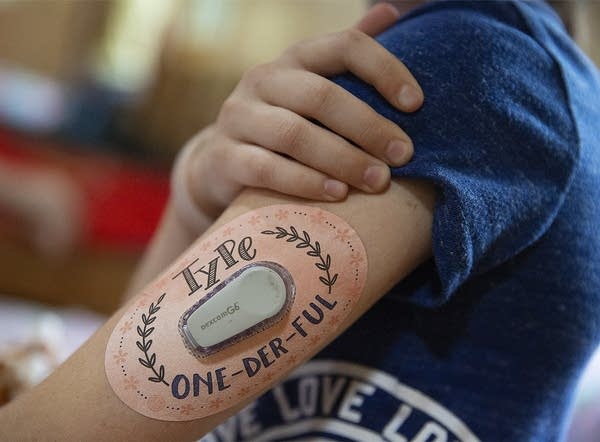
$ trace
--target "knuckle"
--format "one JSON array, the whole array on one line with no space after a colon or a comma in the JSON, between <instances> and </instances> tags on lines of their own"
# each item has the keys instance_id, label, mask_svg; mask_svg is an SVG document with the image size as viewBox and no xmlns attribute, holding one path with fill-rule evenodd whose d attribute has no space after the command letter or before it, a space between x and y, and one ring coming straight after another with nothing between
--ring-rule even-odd
<instances>
[{"instance_id":1,"label":"knuckle","mask_svg":"<svg viewBox=\"0 0 600 442\"><path fill-rule=\"evenodd\" d=\"M398 88L398 84L402 77L394 73L394 68L397 61L391 54L386 54L380 58L374 68L373 81L375 86L385 94L393 94Z\"/></svg>"},{"instance_id":2,"label":"knuckle","mask_svg":"<svg viewBox=\"0 0 600 442\"><path fill-rule=\"evenodd\" d=\"M236 98L229 96L223 103L220 110L219 115L227 119L231 116L236 114L241 103Z\"/></svg>"},{"instance_id":3,"label":"knuckle","mask_svg":"<svg viewBox=\"0 0 600 442\"><path fill-rule=\"evenodd\" d=\"M379 60L376 67L376 78L379 78L383 80L389 79L393 81L395 77L392 73L396 60L391 54L385 53Z\"/></svg>"},{"instance_id":4,"label":"knuckle","mask_svg":"<svg viewBox=\"0 0 600 442\"><path fill-rule=\"evenodd\" d=\"M341 32L341 39L344 45L349 46L355 45L360 43L367 37L364 33L355 28L351 28Z\"/></svg>"},{"instance_id":5,"label":"knuckle","mask_svg":"<svg viewBox=\"0 0 600 442\"><path fill-rule=\"evenodd\" d=\"M301 51L303 46L306 42L305 41L301 41L290 45L282 54L284 58L288 58L295 59Z\"/></svg>"},{"instance_id":6,"label":"knuckle","mask_svg":"<svg viewBox=\"0 0 600 442\"><path fill-rule=\"evenodd\" d=\"M248 113L245 110L246 106L243 100L230 96L223 102L217 118L217 126L222 130L228 131L231 128L235 128L239 121L239 117Z\"/></svg>"},{"instance_id":7,"label":"knuckle","mask_svg":"<svg viewBox=\"0 0 600 442\"><path fill-rule=\"evenodd\" d=\"M327 171L329 175L341 181L354 185L358 184L354 178L354 170L357 166L354 164L347 165L345 161L341 161L331 166L331 171Z\"/></svg>"},{"instance_id":8,"label":"knuckle","mask_svg":"<svg viewBox=\"0 0 600 442\"><path fill-rule=\"evenodd\" d=\"M304 135L305 130L305 126L300 119L294 119L290 118L285 120L279 125L278 132L278 140L281 145L282 150L293 156L300 149Z\"/></svg>"},{"instance_id":9,"label":"knuckle","mask_svg":"<svg viewBox=\"0 0 600 442\"><path fill-rule=\"evenodd\" d=\"M265 155L260 154L256 153L256 154L252 156L249 162L249 167L253 176L251 180L255 185L263 187L268 187L273 182L274 174L274 169L268 160Z\"/></svg>"},{"instance_id":10,"label":"knuckle","mask_svg":"<svg viewBox=\"0 0 600 442\"><path fill-rule=\"evenodd\" d=\"M304 96L309 108L308 111L312 111L312 113L320 114L327 113L330 108L334 86L327 80L318 79L310 82L307 87L306 93Z\"/></svg>"},{"instance_id":11,"label":"knuckle","mask_svg":"<svg viewBox=\"0 0 600 442\"><path fill-rule=\"evenodd\" d=\"M275 70L275 66L271 63L265 63L254 66L247 70L243 76L242 80L246 86L252 89L260 89L265 83L269 81L273 74Z\"/></svg>"},{"instance_id":12,"label":"knuckle","mask_svg":"<svg viewBox=\"0 0 600 442\"><path fill-rule=\"evenodd\" d=\"M209 146L214 159L214 164L218 164L227 167L230 163L230 161L234 156L235 149L236 145L229 140L223 137L215 137L214 143Z\"/></svg>"},{"instance_id":13,"label":"knuckle","mask_svg":"<svg viewBox=\"0 0 600 442\"><path fill-rule=\"evenodd\" d=\"M349 29L342 32L341 36L340 55L341 59L346 66L350 66L358 63L361 56L369 48L364 44L369 38L365 34L358 30L354 29Z\"/></svg>"},{"instance_id":14,"label":"knuckle","mask_svg":"<svg viewBox=\"0 0 600 442\"><path fill-rule=\"evenodd\" d=\"M381 134L381 126L376 118L368 118L361 126L357 135L356 141L360 147L364 148L368 148L370 144L373 144L375 138L380 138L377 136Z\"/></svg>"}]
</instances>

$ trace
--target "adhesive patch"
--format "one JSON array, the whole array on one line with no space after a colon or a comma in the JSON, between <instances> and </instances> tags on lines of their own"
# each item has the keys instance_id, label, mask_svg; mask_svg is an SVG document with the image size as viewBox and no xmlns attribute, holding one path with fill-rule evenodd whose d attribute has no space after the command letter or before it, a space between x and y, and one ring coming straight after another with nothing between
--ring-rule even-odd
<instances>
[{"instance_id":1,"label":"adhesive patch","mask_svg":"<svg viewBox=\"0 0 600 442\"><path fill-rule=\"evenodd\" d=\"M334 333L350 312L363 290L367 269L366 252L355 231L342 219L321 209L297 205L275 205L251 211L231 221L192 246L162 275L146 287L142 294L130 304L110 336L105 357L105 369L109 383L119 398L132 409L151 418L173 421L192 420L220 412L257 392L275 378L308 357L309 352Z\"/></svg>"}]
</instances>

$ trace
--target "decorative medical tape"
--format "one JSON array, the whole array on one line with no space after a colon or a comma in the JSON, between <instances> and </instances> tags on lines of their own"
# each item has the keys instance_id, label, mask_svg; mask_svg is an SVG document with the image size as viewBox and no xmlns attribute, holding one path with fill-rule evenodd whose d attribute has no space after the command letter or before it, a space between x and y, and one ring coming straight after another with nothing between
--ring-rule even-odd
<instances>
[{"instance_id":1,"label":"decorative medical tape","mask_svg":"<svg viewBox=\"0 0 600 442\"><path fill-rule=\"evenodd\" d=\"M174 421L192 420L219 412L254 394L280 374L287 371L305 358L310 350L321 343L340 326L363 291L367 270L366 252L356 232L342 219L321 209L298 205L275 205L251 211L231 221L192 246L164 273L149 285L137 299L130 304L109 338L105 358L105 369L109 383L119 398L132 409L151 418Z\"/></svg>"}]
</instances>

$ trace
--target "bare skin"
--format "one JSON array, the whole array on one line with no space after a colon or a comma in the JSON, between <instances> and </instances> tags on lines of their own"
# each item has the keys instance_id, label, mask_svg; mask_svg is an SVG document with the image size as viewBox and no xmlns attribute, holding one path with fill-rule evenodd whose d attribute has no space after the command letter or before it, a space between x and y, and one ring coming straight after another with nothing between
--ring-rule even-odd
<instances>
[{"instance_id":1,"label":"bare skin","mask_svg":"<svg viewBox=\"0 0 600 442\"><path fill-rule=\"evenodd\" d=\"M104 375L104 353L109 335L120 316L120 310L81 348L44 382L5 407L0 414L0 440L44 440L50 435L52 440L195 440L247 405L254 397L240 402L224 412L190 422L165 422L147 418L124 405L113 392ZM339 331L346 329L394 285L430 256L432 208L434 203L434 190L423 183L404 181L393 181L389 189L382 194L370 195L353 191L343 203L309 202L267 191L253 190L244 191L215 223L213 228L222 225L232 218L253 208L280 203L297 202L319 206L347 220L363 239L369 262L369 268L365 291ZM260 387L262 393L279 381L280 377ZM336 333L327 336L325 345L336 338ZM310 348L310 357L319 351L320 347ZM376 213L378 222L372 222Z\"/></svg>"},{"instance_id":2,"label":"bare skin","mask_svg":"<svg viewBox=\"0 0 600 442\"><path fill-rule=\"evenodd\" d=\"M127 293L130 297L176 257L207 229L245 186L269 189L279 193L319 201L342 201L352 187L371 194L384 191L389 186L390 176L388 165L400 166L411 160L413 149L409 136L397 125L381 116L351 94L323 77L350 70L365 81L374 85L393 106L408 112L416 111L423 103L423 93L416 80L401 62L369 36L377 34L398 20L398 12L388 4L379 4L370 10L353 29L296 44L272 62L252 69L246 74L224 105L215 124L203 130L187 144L193 149L186 164L179 162L174 171L175 194L183 188L197 208L192 213L175 197L163 218L160 231L169 231L169 235L156 235ZM314 124L315 120L332 130L327 130ZM390 155L389 147L394 144L394 155ZM366 174L374 184L365 183ZM396 140L402 144L398 153ZM335 196L325 190L335 190Z\"/></svg>"},{"instance_id":3,"label":"bare skin","mask_svg":"<svg viewBox=\"0 0 600 442\"><path fill-rule=\"evenodd\" d=\"M345 219L363 240L369 261L369 268L365 291L338 332L329 334L322 345L310 349L310 357L354 322L395 284L431 255L431 224L435 193L432 187L426 183L407 180L394 180L389 184L389 171L381 187L365 189L362 180L367 164L386 164L382 159L386 152L377 136L372 139L366 136L363 155L355 157L356 162L348 165L350 171L329 169L328 157L312 164L309 156L302 156L311 145L299 143L291 156L297 160L280 167L306 167L313 177L326 180L332 177L349 186L342 200L315 197L314 186L306 185L307 195L292 196L278 188L277 180L260 182L259 174L253 176L264 190L248 189L235 196L243 186L257 184L240 182L224 173L222 177L229 191L225 198L214 195L201 185L190 182L190 189L205 216L206 233L194 230L174 205L170 203L148 254L130 291L134 293L198 238L202 239L213 230L239 215L251 209L279 203L297 203L318 206ZM106 379L103 362L107 339L123 310L119 310L68 360L45 381L0 410L0 440L196 440L252 401L256 396L237 403L224 412L190 422L165 422L147 418L124 405L113 392ZM362 108L387 140L403 135L402 131ZM387 83L381 90L385 97L397 103L398 92L409 77L406 70L399 81ZM363 35L352 31L339 38L344 41L373 48ZM338 156L346 149L356 149L334 138L317 136L313 140L328 139L330 148L339 149ZM265 152L281 151L276 146L287 145L285 138L270 146L266 140L255 140ZM341 123L336 130L345 137L357 126L354 119ZM228 139L231 155L247 142L243 139ZM214 209L218 212L219 204L229 205L213 223ZM284 373L269 384L261 385L261 393L283 378ZM332 103L339 104L348 98L338 94ZM333 38L323 47L328 48L340 40ZM373 21L369 18L361 24L373 28ZM303 130L307 133L315 129L302 123ZM227 134L228 124L220 129L215 130ZM296 48L291 54L302 54L302 49ZM336 64L335 69L344 70L347 66ZM384 11L383 17L394 18ZM362 104L354 102L357 111ZM322 90L334 90L329 85ZM270 122L259 118L264 125ZM230 204L228 198L235 198Z\"/></svg>"}]
</instances>

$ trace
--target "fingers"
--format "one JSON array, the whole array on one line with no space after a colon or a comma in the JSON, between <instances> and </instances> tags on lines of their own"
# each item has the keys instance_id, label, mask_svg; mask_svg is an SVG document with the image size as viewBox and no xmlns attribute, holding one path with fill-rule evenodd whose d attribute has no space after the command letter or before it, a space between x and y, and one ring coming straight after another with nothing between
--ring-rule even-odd
<instances>
[{"instance_id":1,"label":"fingers","mask_svg":"<svg viewBox=\"0 0 600 442\"><path fill-rule=\"evenodd\" d=\"M346 71L350 71L365 82L374 86L386 99L390 103L402 111L413 112L421 106L423 101L423 93L416 80L403 63L376 41L357 29L350 29L338 33L296 44L286 51L283 59L293 67L298 67L325 76L329 76Z\"/></svg>"},{"instance_id":2,"label":"fingers","mask_svg":"<svg viewBox=\"0 0 600 442\"><path fill-rule=\"evenodd\" d=\"M334 132L352 141L366 151L393 166L402 166L408 162L413 152L413 145L407 134L398 126L376 112L364 102L334 83L318 75L300 70L284 69L273 72L268 81L257 86L257 92L262 100L272 105L291 110L297 114L317 120ZM289 84L298 86L290 90Z\"/></svg>"},{"instance_id":3,"label":"fingers","mask_svg":"<svg viewBox=\"0 0 600 442\"><path fill-rule=\"evenodd\" d=\"M247 143L258 145L289 156L302 163L329 176L367 192L379 192L387 188L390 178L389 168L386 164L352 145L342 137L316 125L287 109L267 105L247 106L240 105L237 109L237 115L230 116L230 121L223 123L229 126L228 132L236 139L242 140ZM269 125L253 123L257 121L270 121Z\"/></svg>"},{"instance_id":4,"label":"fingers","mask_svg":"<svg viewBox=\"0 0 600 442\"><path fill-rule=\"evenodd\" d=\"M266 188L290 195L319 200L339 200L345 196L350 185L367 192L380 192L387 188L391 179L388 165L401 166L409 160L413 152L412 142L405 132L395 124L377 113L365 103L324 77L342 72L349 71L373 86L393 105L402 111L413 112L423 103L423 94L416 80L398 59L365 33L374 35L392 24L399 16L392 6L381 4L370 10L354 29L294 45L275 61L250 69L222 107L215 128L214 145L219 147L220 167L212 168L215 180L230 184L228 196L242 185ZM315 120L326 127L320 127Z\"/></svg>"},{"instance_id":5,"label":"fingers","mask_svg":"<svg viewBox=\"0 0 600 442\"><path fill-rule=\"evenodd\" d=\"M354 28L370 36L374 36L382 32L397 21L399 19L400 15L397 9L392 5L388 3L379 3L368 10L364 16L355 24Z\"/></svg>"},{"instance_id":6,"label":"fingers","mask_svg":"<svg viewBox=\"0 0 600 442\"><path fill-rule=\"evenodd\" d=\"M342 199L346 196L348 189L347 184L331 179L322 173L270 151L254 145L237 145L234 155L229 156L229 167L236 175L236 179L245 186L265 188L284 194L322 201L334 201Z\"/></svg>"}]
</instances>

